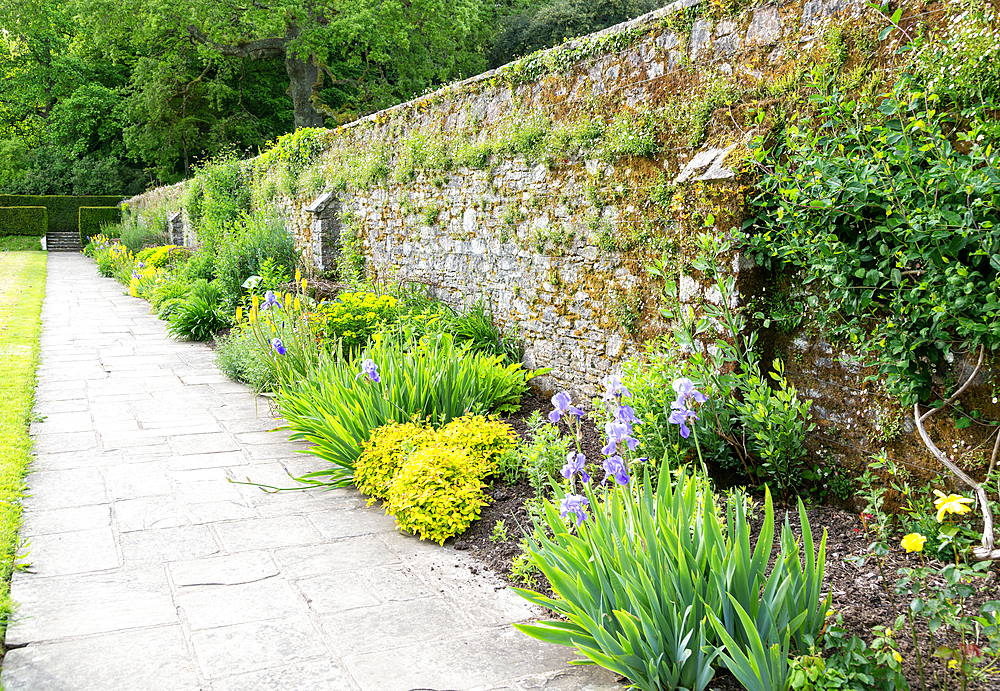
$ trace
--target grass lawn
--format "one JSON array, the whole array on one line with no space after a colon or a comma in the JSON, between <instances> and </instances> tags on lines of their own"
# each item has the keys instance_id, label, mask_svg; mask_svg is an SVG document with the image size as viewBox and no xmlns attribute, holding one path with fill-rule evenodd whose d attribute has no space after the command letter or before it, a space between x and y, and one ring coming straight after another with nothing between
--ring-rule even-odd
<instances>
[{"instance_id":1,"label":"grass lawn","mask_svg":"<svg viewBox=\"0 0 1000 691\"><path fill-rule=\"evenodd\" d=\"M21 522L24 479L30 459L29 419L34 403L35 372L38 358L41 304L44 293L47 253L26 251L0 251L0 641L13 604L10 598L10 579L18 549L18 532Z\"/></svg>"},{"instance_id":2,"label":"grass lawn","mask_svg":"<svg viewBox=\"0 0 1000 691\"><path fill-rule=\"evenodd\" d=\"M40 238L33 236L0 236L0 252L19 251L36 250L41 251Z\"/></svg>"}]
</instances>

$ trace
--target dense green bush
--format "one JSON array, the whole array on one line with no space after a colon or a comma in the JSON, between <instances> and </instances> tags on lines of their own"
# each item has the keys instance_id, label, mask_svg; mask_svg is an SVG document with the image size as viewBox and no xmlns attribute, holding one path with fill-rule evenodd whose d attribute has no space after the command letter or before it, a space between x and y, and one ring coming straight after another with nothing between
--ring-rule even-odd
<instances>
[{"instance_id":1,"label":"dense green bush","mask_svg":"<svg viewBox=\"0 0 1000 691\"><path fill-rule=\"evenodd\" d=\"M0 207L0 236L18 235L23 236L43 236L47 233L48 224L47 211L44 206L24 206L20 207Z\"/></svg>"},{"instance_id":2,"label":"dense green bush","mask_svg":"<svg viewBox=\"0 0 1000 691\"><path fill-rule=\"evenodd\" d=\"M77 233L79 229L79 207L84 206L91 207L114 206L122 201L122 196L76 196L54 195L0 195L0 207L29 206L45 206L48 213L48 231Z\"/></svg>"},{"instance_id":3,"label":"dense green bush","mask_svg":"<svg viewBox=\"0 0 1000 691\"><path fill-rule=\"evenodd\" d=\"M455 346L450 334L438 334L419 343L399 343L387 337L363 351L352 364L329 354L301 381L283 382L278 397L279 409L293 431L293 438L306 440L314 445L311 452L330 462L331 468L304 476L303 481L345 486L352 484L354 464L372 431L393 420L404 424L415 417L438 427L468 413L486 413L494 409L505 392L513 388L509 380L523 381L524 372L498 365L496 358ZM360 362L370 360L381 376L378 383L360 375Z\"/></svg>"},{"instance_id":4,"label":"dense green bush","mask_svg":"<svg viewBox=\"0 0 1000 691\"><path fill-rule=\"evenodd\" d=\"M231 379L247 384L255 393L273 392L278 385L273 368L266 362L269 354L259 348L252 336L239 329L235 329L228 334L219 338L216 344L215 357L216 363L222 372Z\"/></svg>"},{"instance_id":5,"label":"dense green bush","mask_svg":"<svg viewBox=\"0 0 1000 691\"><path fill-rule=\"evenodd\" d=\"M121 220L121 209L117 206L81 206L78 210L78 227L81 246L86 246L92 237L104 231L105 227L119 224Z\"/></svg>"},{"instance_id":6,"label":"dense green bush","mask_svg":"<svg viewBox=\"0 0 1000 691\"><path fill-rule=\"evenodd\" d=\"M215 284L200 280L192 284L188 295L183 303L178 305L172 310L168 321L167 332L178 338L200 341L207 341L213 338L220 330L229 326L231 322L221 306L221 292Z\"/></svg>"},{"instance_id":7,"label":"dense green bush","mask_svg":"<svg viewBox=\"0 0 1000 691\"><path fill-rule=\"evenodd\" d=\"M358 293L347 292L339 294L335 301L321 304L313 312L312 320L315 334L322 339L339 341L345 350L352 350L367 344L372 334L387 323L395 321L398 316L395 297L388 295L377 295L373 293Z\"/></svg>"},{"instance_id":8,"label":"dense green bush","mask_svg":"<svg viewBox=\"0 0 1000 691\"><path fill-rule=\"evenodd\" d=\"M258 275L262 264L270 258L276 266L282 267L291 275L295 271L299 256L294 244L294 239L279 221L258 216L243 215L237 223L229 227L224 241L217 246L214 264L214 272L223 294L223 302L231 310L241 303L245 290L243 285L251 276Z\"/></svg>"}]
</instances>

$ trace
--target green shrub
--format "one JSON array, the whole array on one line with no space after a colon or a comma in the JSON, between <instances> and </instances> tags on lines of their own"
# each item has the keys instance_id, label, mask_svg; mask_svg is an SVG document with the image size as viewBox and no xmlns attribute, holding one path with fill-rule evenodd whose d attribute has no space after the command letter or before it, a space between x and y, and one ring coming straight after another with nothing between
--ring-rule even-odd
<instances>
[{"instance_id":1,"label":"green shrub","mask_svg":"<svg viewBox=\"0 0 1000 691\"><path fill-rule=\"evenodd\" d=\"M121 220L121 209L117 206L81 206L78 210L78 228L81 246L86 246L90 241L92 237L104 231L105 227L119 224Z\"/></svg>"},{"instance_id":2,"label":"green shrub","mask_svg":"<svg viewBox=\"0 0 1000 691\"><path fill-rule=\"evenodd\" d=\"M170 260L171 256L171 251L178 247L177 245L165 245L156 247L148 247L139 251L136 255L136 262L142 262L147 265L159 268L164 268Z\"/></svg>"},{"instance_id":3,"label":"green shrub","mask_svg":"<svg viewBox=\"0 0 1000 691\"><path fill-rule=\"evenodd\" d=\"M19 207L0 207L0 236L44 236L48 228L48 217L46 208L42 206L23 206Z\"/></svg>"},{"instance_id":4,"label":"green shrub","mask_svg":"<svg viewBox=\"0 0 1000 691\"><path fill-rule=\"evenodd\" d=\"M278 266L282 267L291 275L295 270L299 257L294 245L294 239L278 221L257 216L242 216L237 224L230 227L224 242L219 243L215 260L214 271L223 293L223 299L228 309L233 310L242 300L244 293L243 284L252 276L260 274L260 267L268 257Z\"/></svg>"},{"instance_id":5,"label":"green shrub","mask_svg":"<svg viewBox=\"0 0 1000 691\"><path fill-rule=\"evenodd\" d=\"M278 385L273 370L266 361L267 354L258 347L252 336L240 329L235 329L217 340L215 355L216 363L222 372L231 379L247 384L255 393L274 392Z\"/></svg>"},{"instance_id":6,"label":"green shrub","mask_svg":"<svg viewBox=\"0 0 1000 691\"><path fill-rule=\"evenodd\" d=\"M302 481L346 487L352 483L354 464L372 431L392 420L405 424L415 417L438 427L462 415L489 412L494 406L497 387L487 389L483 380L496 372L496 359L455 346L452 338L444 333L418 342L399 343L388 337L361 352L356 361L372 360L380 372L381 382L377 384L359 375L360 366L328 355L300 381L284 382L278 394L279 408L293 432L293 438L305 440L315 445L310 451L331 463L332 468L303 476Z\"/></svg>"},{"instance_id":7,"label":"green shrub","mask_svg":"<svg viewBox=\"0 0 1000 691\"><path fill-rule=\"evenodd\" d=\"M758 371L748 374L742 388L744 399L735 404L737 414L748 434L750 449L757 460L752 469L760 481L771 483L786 496L796 493L805 481L816 480L816 470L806 460L805 438L807 433L815 428L810 411L811 400L800 401L795 387L785 379L782 361L774 360L775 371L769 374L776 384L772 387Z\"/></svg>"},{"instance_id":8,"label":"green shrub","mask_svg":"<svg viewBox=\"0 0 1000 691\"><path fill-rule=\"evenodd\" d=\"M157 313L160 318L165 318L160 312L167 301L186 298L190 291L191 286L190 282L186 281L179 276L178 275L168 276L159 282L152 290L148 298L153 312Z\"/></svg>"},{"instance_id":9,"label":"green shrub","mask_svg":"<svg viewBox=\"0 0 1000 691\"><path fill-rule=\"evenodd\" d=\"M481 507L487 503L481 477L481 462L462 448L445 444L435 444L421 447L413 452L390 483L385 510L395 516L398 527L421 538L443 543L448 538L464 532L479 515Z\"/></svg>"},{"instance_id":10,"label":"green shrub","mask_svg":"<svg viewBox=\"0 0 1000 691\"><path fill-rule=\"evenodd\" d=\"M774 542L774 512L769 492L766 496L764 520L755 546L751 550L750 527L744 512L745 498L735 493L721 512L707 479L679 470L677 484L664 464L654 491L648 475L640 488L618 487L600 497L585 486L589 512L575 527L567 527L558 504L548 501L525 550L532 562L545 574L556 596L552 599L534 591L515 589L521 596L566 618L562 621L514 625L522 632L545 641L574 647L592 662L627 677L635 687L647 691L680 687L703 691L713 676L712 663L717 653L736 661L748 651L760 662L774 647L804 651L823 626L831 595L822 598L826 535L816 551L803 504L799 502L801 548L786 519L773 569L767 573ZM788 661L777 660L777 689L786 688ZM559 490L555 502L566 498Z\"/></svg>"},{"instance_id":11,"label":"green shrub","mask_svg":"<svg viewBox=\"0 0 1000 691\"><path fill-rule=\"evenodd\" d=\"M124 197L107 195L101 196L36 195L0 195L0 207L37 206L43 206L47 209L48 217L48 231L77 233L79 229L79 211L80 206L89 207L100 207L117 206Z\"/></svg>"},{"instance_id":12,"label":"green shrub","mask_svg":"<svg viewBox=\"0 0 1000 691\"><path fill-rule=\"evenodd\" d=\"M108 227L116 231L122 244L128 247L134 255L145 248L163 245L166 240L165 229L149 225L144 225L138 217L126 219L121 225Z\"/></svg>"},{"instance_id":13,"label":"green shrub","mask_svg":"<svg viewBox=\"0 0 1000 691\"><path fill-rule=\"evenodd\" d=\"M206 250L200 250L191 255L178 271L178 276L182 279L189 282L198 279L210 280L214 278L214 255L210 252Z\"/></svg>"},{"instance_id":14,"label":"green shrub","mask_svg":"<svg viewBox=\"0 0 1000 691\"><path fill-rule=\"evenodd\" d=\"M505 336L496 322L491 307L481 298L459 314L451 314L446 317L445 327L459 343L469 343L473 349L502 357L511 362L519 363L523 356L523 349L516 336L516 332Z\"/></svg>"},{"instance_id":15,"label":"green shrub","mask_svg":"<svg viewBox=\"0 0 1000 691\"><path fill-rule=\"evenodd\" d=\"M372 293L356 293L347 292L339 294L335 301L319 305L313 313L313 322L316 335L325 340L339 340L345 351L351 350L367 344L372 334L385 324L395 321L398 316L395 298L390 295L379 296Z\"/></svg>"},{"instance_id":16,"label":"green shrub","mask_svg":"<svg viewBox=\"0 0 1000 691\"><path fill-rule=\"evenodd\" d=\"M168 333L177 338L199 341L207 341L211 339L222 329L229 326L230 322L218 305L202 296L192 294L170 314L166 329Z\"/></svg>"}]
</instances>

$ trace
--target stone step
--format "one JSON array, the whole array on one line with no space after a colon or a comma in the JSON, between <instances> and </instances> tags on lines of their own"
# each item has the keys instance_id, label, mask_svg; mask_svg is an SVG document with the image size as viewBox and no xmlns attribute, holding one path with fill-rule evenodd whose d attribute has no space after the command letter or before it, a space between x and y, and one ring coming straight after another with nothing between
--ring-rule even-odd
<instances>
[{"instance_id":1,"label":"stone step","mask_svg":"<svg viewBox=\"0 0 1000 691\"><path fill-rule=\"evenodd\" d=\"M48 251L57 252L77 252L82 249L80 243L78 233L74 232L57 231L47 233L46 238L46 247Z\"/></svg>"}]
</instances>

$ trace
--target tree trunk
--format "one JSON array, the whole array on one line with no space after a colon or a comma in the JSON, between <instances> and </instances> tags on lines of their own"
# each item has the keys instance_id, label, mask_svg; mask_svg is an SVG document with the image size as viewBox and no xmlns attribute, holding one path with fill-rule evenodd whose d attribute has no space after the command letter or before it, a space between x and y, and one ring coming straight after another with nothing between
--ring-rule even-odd
<instances>
[{"instance_id":1,"label":"tree trunk","mask_svg":"<svg viewBox=\"0 0 1000 691\"><path fill-rule=\"evenodd\" d=\"M303 62L295 52L287 51L285 57L285 64L290 83L287 93L291 98L293 103L294 123L296 129L307 127L323 127L323 117L313 106L311 99L313 88L319 78L319 69L311 55Z\"/></svg>"}]
</instances>

